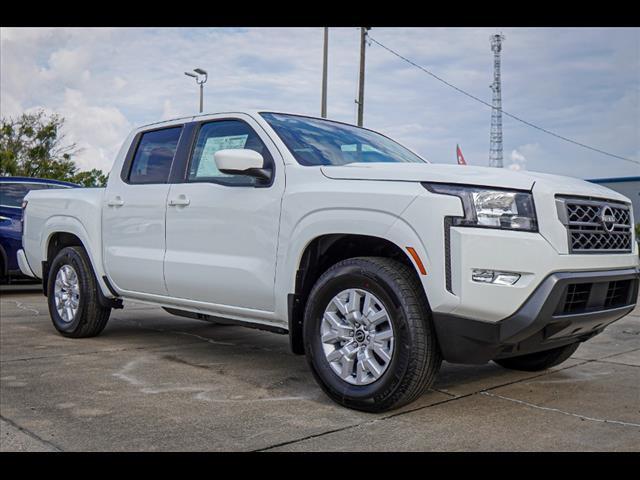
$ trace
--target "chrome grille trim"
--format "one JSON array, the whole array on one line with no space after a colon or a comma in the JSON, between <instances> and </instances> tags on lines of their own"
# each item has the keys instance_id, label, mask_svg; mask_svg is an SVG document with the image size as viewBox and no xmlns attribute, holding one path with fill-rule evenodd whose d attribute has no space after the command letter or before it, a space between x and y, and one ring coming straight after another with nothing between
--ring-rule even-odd
<instances>
[{"instance_id":1,"label":"chrome grille trim","mask_svg":"<svg viewBox=\"0 0 640 480\"><path fill-rule=\"evenodd\" d=\"M559 219L567 230L567 240L570 253L627 253L632 251L632 239L631 208L629 204L612 200L578 197L572 197L556 196L556 203Z\"/></svg>"}]
</instances>

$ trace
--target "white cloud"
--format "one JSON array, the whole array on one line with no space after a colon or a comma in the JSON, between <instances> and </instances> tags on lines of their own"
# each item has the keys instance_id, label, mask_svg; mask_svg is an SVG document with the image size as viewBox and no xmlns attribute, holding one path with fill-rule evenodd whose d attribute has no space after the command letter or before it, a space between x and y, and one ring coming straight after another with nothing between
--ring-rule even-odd
<instances>
[{"instance_id":1,"label":"white cloud","mask_svg":"<svg viewBox=\"0 0 640 480\"><path fill-rule=\"evenodd\" d=\"M4 118L10 117L14 117L20 115L24 110L20 102L13 96L7 92L2 91L0 94L0 115Z\"/></svg>"},{"instance_id":2,"label":"white cloud","mask_svg":"<svg viewBox=\"0 0 640 480\"><path fill-rule=\"evenodd\" d=\"M123 78L119 76L115 76L113 80L113 85L116 90L120 90L126 86L128 82Z\"/></svg>"},{"instance_id":3,"label":"white cloud","mask_svg":"<svg viewBox=\"0 0 640 480\"><path fill-rule=\"evenodd\" d=\"M163 105L163 111L160 120L169 120L174 118L178 118L184 116L184 112L181 112L176 109L170 99L165 99Z\"/></svg>"},{"instance_id":4,"label":"white cloud","mask_svg":"<svg viewBox=\"0 0 640 480\"><path fill-rule=\"evenodd\" d=\"M525 156L516 149L512 150L510 157L512 163L507 166L508 169L515 171L526 170L526 164L527 160Z\"/></svg>"},{"instance_id":5,"label":"white cloud","mask_svg":"<svg viewBox=\"0 0 640 480\"><path fill-rule=\"evenodd\" d=\"M250 107L318 114L320 106L322 28L181 29L177 28L56 28L52 29L4 28L0 32L0 110L3 116L20 114L23 110L43 107L67 116L66 133L86 149L78 158L83 167L107 168L130 127L198 112L198 86L182 72L201 66L210 72L204 91L205 111ZM503 109L577 140L627 157L640 152L640 106L637 87L640 83L640 29L505 28L506 39L503 51ZM455 163L455 144L460 143L470 164L488 165L490 109L459 94L373 44L367 50L365 101L365 125L393 136L432 161ZM492 59L488 40L493 28L373 28L371 36L473 94L490 102ZM637 174L637 165L619 161L576 147L504 117L504 146L516 168L591 177ZM328 109L330 118L355 123L359 43L358 28L330 28Z\"/></svg>"},{"instance_id":6,"label":"white cloud","mask_svg":"<svg viewBox=\"0 0 640 480\"><path fill-rule=\"evenodd\" d=\"M64 94L64 100L57 112L65 117L65 131L70 142L76 142L82 150L75 158L82 169L98 168L109 171L123 140L132 127L129 122L116 107L101 107L90 104L81 91L67 89Z\"/></svg>"}]
</instances>

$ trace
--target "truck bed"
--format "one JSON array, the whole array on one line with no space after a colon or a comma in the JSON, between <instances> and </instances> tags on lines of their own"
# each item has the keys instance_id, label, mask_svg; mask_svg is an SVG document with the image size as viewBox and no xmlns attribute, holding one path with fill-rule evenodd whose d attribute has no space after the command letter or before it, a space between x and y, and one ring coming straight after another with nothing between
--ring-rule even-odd
<instances>
[{"instance_id":1,"label":"truck bed","mask_svg":"<svg viewBox=\"0 0 640 480\"><path fill-rule=\"evenodd\" d=\"M24 199L28 202L24 216L23 248L30 267L34 274L42 279L42 260L46 259L48 246L53 234L58 231L69 232L79 238L86 247L99 279L103 275L101 233L102 207L105 188L77 188L30 191Z\"/></svg>"}]
</instances>

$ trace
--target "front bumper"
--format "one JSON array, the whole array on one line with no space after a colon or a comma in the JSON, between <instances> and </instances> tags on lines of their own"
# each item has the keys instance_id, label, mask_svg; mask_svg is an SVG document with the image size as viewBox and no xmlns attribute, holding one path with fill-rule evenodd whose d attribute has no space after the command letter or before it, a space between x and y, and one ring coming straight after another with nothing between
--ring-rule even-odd
<instances>
[{"instance_id":1,"label":"front bumper","mask_svg":"<svg viewBox=\"0 0 640 480\"><path fill-rule=\"evenodd\" d=\"M634 268L603 271L581 271L552 273L543 280L519 309L507 318L497 322L475 320L451 314L433 312L433 318L443 358L449 362L479 364L494 359L521 355L549 349L588 339L602 331L606 326L631 312L636 305L640 280L640 269Z\"/></svg>"}]
</instances>

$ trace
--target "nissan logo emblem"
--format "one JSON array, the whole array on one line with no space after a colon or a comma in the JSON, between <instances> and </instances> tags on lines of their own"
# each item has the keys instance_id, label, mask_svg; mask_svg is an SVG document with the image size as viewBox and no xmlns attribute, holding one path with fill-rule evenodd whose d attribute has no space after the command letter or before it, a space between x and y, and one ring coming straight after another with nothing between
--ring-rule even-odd
<instances>
[{"instance_id":1,"label":"nissan logo emblem","mask_svg":"<svg viewBox=\"0 0 640 480\"><path fill-rule=\"evenodd\" d=\"M606 206L602 208L600 215L600 220L605 230L609 232L613 231L616 220L615 215L614 217L613 212L610 207Z\"/></svg>"}]
</instances>

